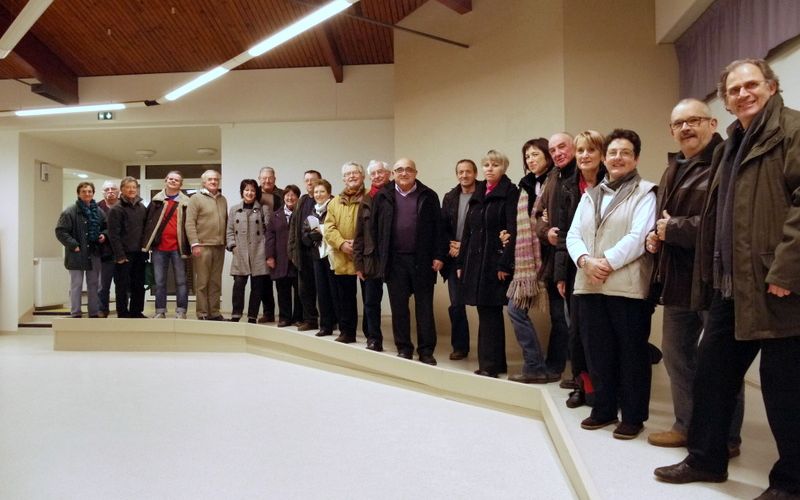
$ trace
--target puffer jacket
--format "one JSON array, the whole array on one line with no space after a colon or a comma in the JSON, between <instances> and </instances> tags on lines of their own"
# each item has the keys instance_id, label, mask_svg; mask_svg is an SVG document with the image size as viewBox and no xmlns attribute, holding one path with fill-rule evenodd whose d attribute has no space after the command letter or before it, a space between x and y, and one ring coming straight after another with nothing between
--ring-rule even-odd
<instances>
[{"instance_id":1,"label":"puffer jacket","mask_svg":"<svg viewBox=\"0 0 800 500\"><path fill-rule=\"evenodd\" d=\"M668 157L668 165L662 177L657 195L656 219L662 218L664 209L671 215L666 227L666 238L656 258L651 281L653 287L652 291L657 293L656 300L663 305L689 308L691 301L691 287L698 227L705 197L709 186L710 163L715 149L722 141L721 135L715 133L702 151L679 168L678 161L684 159L683 153L671 153Z\"/></svg>"},{"instance_id":2,"label":"puffer jacket","mask_svg":"<svg viewBox=\"0 0 800 500\"><path fill-rule=\"evenodd\" d=\"M226 235L226 248L234 254L231 263L230 274L234 276L260 276L268 274L266 263L266 222L270 216L268 207L262 207L259 202L255 201L252 208L245 209L242 202L235 205L229 211Z\"/></svg>"},{"instance_id":3,"label":"puffer jacket","mask_svg":"<svg viewBox=\"0 0 800 500\"><path fill-rule=\"evenodd\" d=\"M756 127L753 146L742 161L735 183L733 210L733 293L735 313L735 335L738 340L751 340L800 336L800 112L784 106L780 93L770 98L763 111L750 126ZM721 163L730 140L726 140L715 152L711 164L711 183L702 216L695 258L692 308L707 309L713 289L713 260L717 205L719 198ZM775 284L791 291L788 296L780 298L766 292L768 284ZM739 121L727 129L730 137Z\"/></svg>"}]
</instances>

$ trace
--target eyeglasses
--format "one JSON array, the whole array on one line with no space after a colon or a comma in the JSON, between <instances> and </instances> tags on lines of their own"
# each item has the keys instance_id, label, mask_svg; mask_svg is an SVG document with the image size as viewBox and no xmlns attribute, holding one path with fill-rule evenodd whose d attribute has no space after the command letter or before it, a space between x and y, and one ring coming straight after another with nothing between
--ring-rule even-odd
<instances>
[{"instance_id":1,"label":"eyeglasses","mask_svg":"<svg viewBox=\"0 0 800 500\"><path fill-rule=\"evenodd\" d=\"M740 86L729 87L726 91L726 95L729 97L735 97L740 95L742 89L749 93L754 92L761 84L766 83L766 80L762 80L760 81L749 81Z\"/></svg>"},{"instance_id":2,"label":"eyeglasses","mask_svg":"<svg viewBox=\"0 0 800 500\"><path fill-rule=\"evenodd\" d=\"M416 169L412 167L397 167L392 171L397 175L399 175L405 173L411 174L416 172Z\"/></svg>"},{"instance_id":3,"label":"eyeglasses","mask_svg":"<svg viewBox=\"0 0 800 500\"><path fill-rule=\"evenodd\" d=\"M626 157L630 158L634 157L634 152L629 149L619 149L621 150L613 149L609 149L606 153L606 157L611 158L619 156L620 157Z\"/></svg>"},{"instance_id":4,"label":"eyeglasses","mask_svg":"<svg viewBox=\"0 0 800 500\"><path fill-rule=\"evenodd\" d=\"M344 173L343 176L344 178L351 177L356 177L361 175L361 173L357 170L352 170L354 171L349 171Z\"/></svg>"},{"instance_id":5,"label":"eyeglasses","mask_svg":"<svg viewBox=\"0 0 800 500\"><path fill-rule=\"evenodd\" d=\"M684 124L688 124L692 128L698 127L703 121L712 119L709 117L703 117L693 116L683 120L677 120L670 123L670 127L673 131L677 131L683 128Z\"/></svg>"}]
</instances>

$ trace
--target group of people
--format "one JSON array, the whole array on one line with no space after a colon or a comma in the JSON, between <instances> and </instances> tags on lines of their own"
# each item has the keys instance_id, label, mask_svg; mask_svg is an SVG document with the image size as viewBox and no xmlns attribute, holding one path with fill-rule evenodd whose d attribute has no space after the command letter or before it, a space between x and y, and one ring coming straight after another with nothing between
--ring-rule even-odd
<instances>
[{"instance_id":1,"label":"group of people","mask_svg":"<svg viewBox=\"0 0 800 500\"><path fill-rule=\"evenodd\" d=\"M643 431L650 400L652 346L648 344L654 307L664 305L662 353L670 379L675 418L673 428L647 436L651 445L689 448L686 461L654 471L665 482L725 481L728 460L738 455L743 411L743 376L761 350L761 383L769 421L780 455L763 498L797 498L800 492L800 271L800 113L782 105L778 78L764 60L733 61L721 75L718 94L735 118L725 141L716 131L717 121L704 101L684 99L673 108L669 126L680 152L670 155L660 185L641 178L637 170L642 144L636 131L618 128L605 135L593 130L533 139L522 145L523 175L517 185L508 177L509 158L491 149L479 165L465 158L454 165L458 183L443 198L419 180L416 162L403 157L392 165L372 160L366 169L352 161L342 166L343 190L334 197L330 183L312 169L304 173L305 193L294 184L278 190L272 167L240 183L241 201L230 208L219 191L220 173L210 170L203 174L203 189L190 198L181 193L181 174L168 173L164 189L144 208L135 178L123 178L117 202L113 186L104 186L105 202L95 206L93 185L80 183L77 202L63 212L55 233L67 249L65 262L72 275L72 316L80 316L80 292L84 272L89 286L89 317L108 315L109 269L115 278L118 316L142 318L144 262L149 251L156 275L156 317L166 317L166 269L172 264L178 287L176 317L185 317L187 304L184 260L191 255L196 278L197 319L218 320L224 250L233 252L233 322L243 317L245 284L250 280L247 321L274 322L273 280L278 293L278 326L295 325L302 331L318 329L317 337L339 332L336 342L356 342L359 282L367 350L382 351L381 304L385 284L388 291L393 339L399 357L435 365L434 287L439 272L448 285L453 361L469 357L470 333L465 306L476 306L478 321L478 375L492 377L507 372L503 306L523 354L523 370L507 378L519 383L560 383L572 389L567 406L593 406L580 427L591 431L615 424L614 438L633 439ZM529 314L532 308L548 313L551 327L545 352ZM413 295L417 338L412 340L409 302ZM569 359L572 373L562 380Z\"/></svg>"}]
</instances>

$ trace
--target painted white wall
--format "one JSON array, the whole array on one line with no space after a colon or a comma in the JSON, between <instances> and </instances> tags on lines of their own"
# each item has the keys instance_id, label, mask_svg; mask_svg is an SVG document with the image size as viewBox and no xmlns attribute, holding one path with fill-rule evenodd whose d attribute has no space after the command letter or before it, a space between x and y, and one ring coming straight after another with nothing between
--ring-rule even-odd
<instances>
[{"instance_id":1,"label":"painted white wall","mask_svg":"<svg viewBox=\"0 0 800 500\"><path fill-rule=\"evenodd\" d=\"M5 332L16 331L17 327L19 295L22 285L20 281L22 277L18 270L21 253L28 249L28 245L24 244L20 228L29 226L21 226L23 219L30 221L30 217L24 216L22 212L26 210L30 211L30 207L22 202L23 198L19 190L11 188L6 191L0 199L0 211L3 215L0 219L0 331ZM8 186L16 186L20 184L21 174L19 167L19 133L5 131L0 133L0 169L3 173L3 182Z\"/></svg>"},{"instance_id":2,"label":"painted white wall","mask_svg":"<svg viewBox=\"0 0 800 500\"><path fill-rule=\"evenodd\" d=\"M239 202L239 184L242 179L257 178L261 166L272 166L276 171L276 182L279 187L294 183L304 193L303 172L309 169L316 169L332 184L334 194L338 194L342 188L341 166L347 161L357 161L365 167L370 159L392 160L394 149L394 128L392 119L372 120L339 120L331 121L238 124L222 127L222 153L223 175L222 188L230 206ZM230 254L226 254L226 261L223 274L223 310L230 310L233 281L229 274Z\"/></svg>"}]
</instances>

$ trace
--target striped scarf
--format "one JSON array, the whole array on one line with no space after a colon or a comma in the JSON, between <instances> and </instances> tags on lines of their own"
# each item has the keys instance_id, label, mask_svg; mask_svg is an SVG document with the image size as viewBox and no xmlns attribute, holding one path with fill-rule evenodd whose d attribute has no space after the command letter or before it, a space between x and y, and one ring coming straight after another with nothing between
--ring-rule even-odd
<instances>
[{"instance_id":1,"label":"striped scarf","mask_svg":"<svg viewBox=\"0 0 800 500\"><path fill-rule=\"evenodd\" d=\"M541 197L538 198L530 214L528 212L528 194L526 190L521 189L517 207L517 224L515 254L515 267L513 279L508 289L507 296L513 303L515 307L526 310L536 304L540 310L545 311L546 300L540 300L544 286L538 282L538 274L541 269L542 263L540 243L533 231L532 219L535 215L540 204Z\"/></svg>"}]
</instances>

